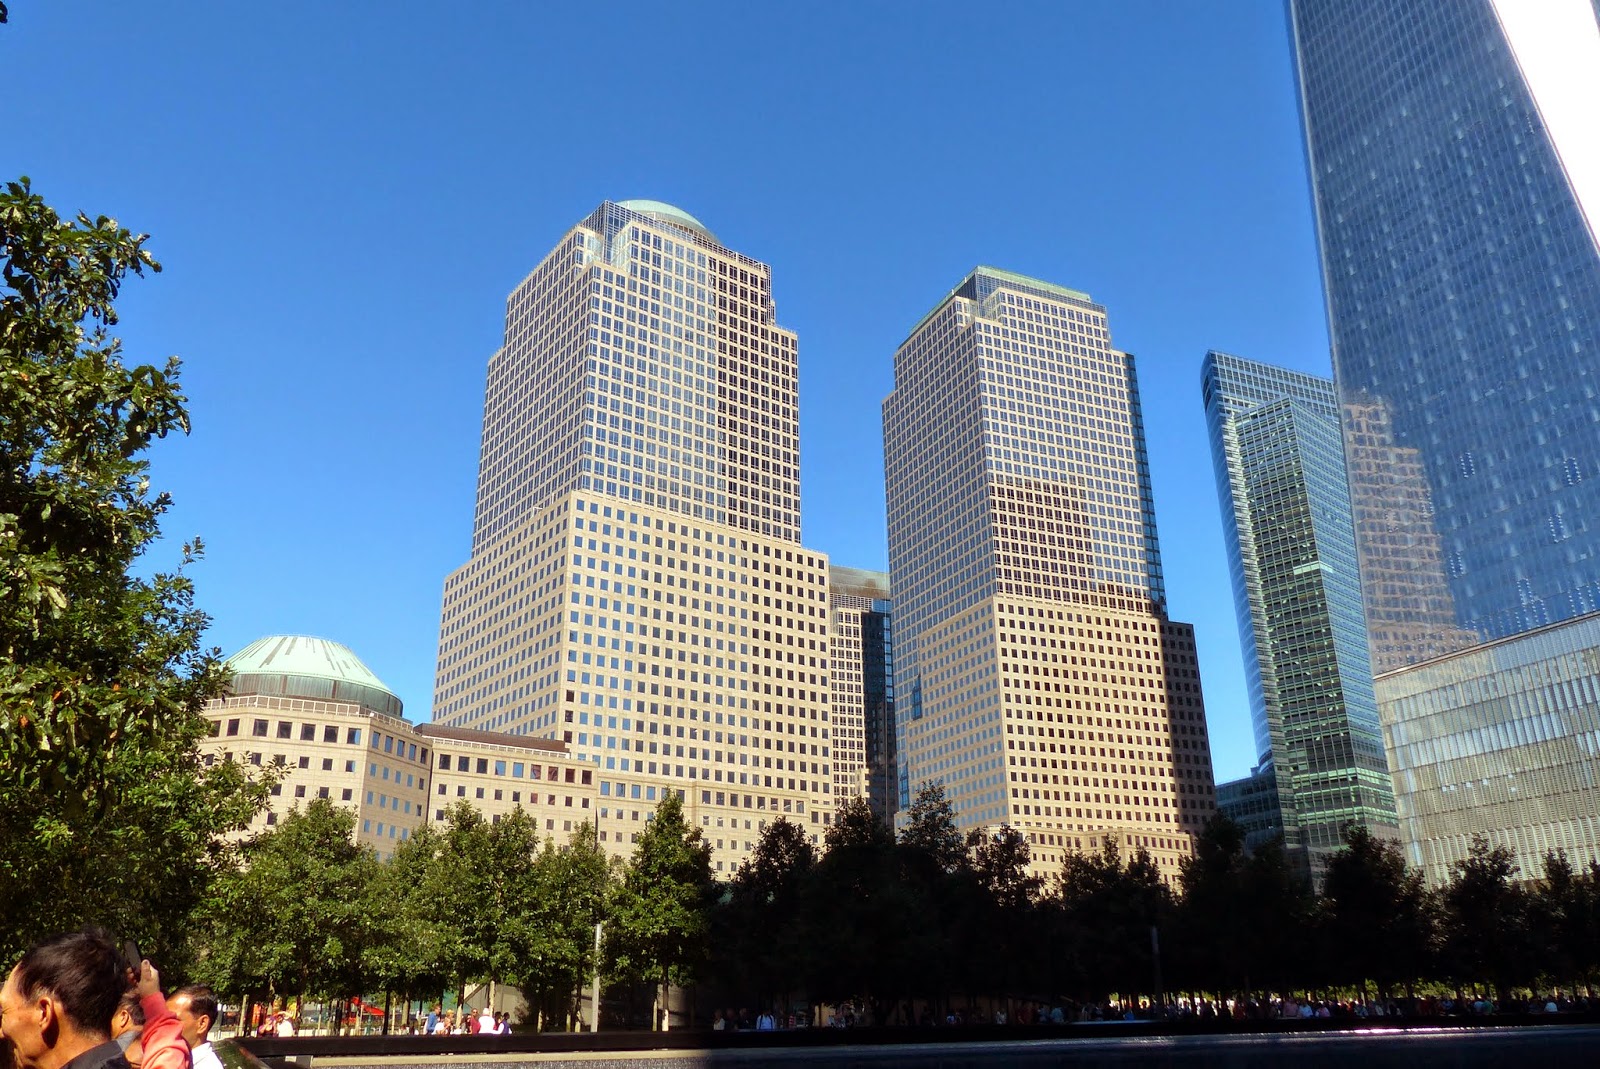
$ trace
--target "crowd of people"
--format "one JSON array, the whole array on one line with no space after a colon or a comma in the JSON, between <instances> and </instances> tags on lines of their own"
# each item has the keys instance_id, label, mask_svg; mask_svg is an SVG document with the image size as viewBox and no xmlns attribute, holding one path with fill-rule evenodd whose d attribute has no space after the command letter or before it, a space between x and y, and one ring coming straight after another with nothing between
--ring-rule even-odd
<instances>
[{"instance_id":1,"label":"crowd of people","mask_svg":"<svg viewBox=\"0 0 1600 1069\"><path fill-rule=\"evenodd\" d=\"M454 1011L441 1011L441 1006L435 1003L423 1020L422 1031L424 1035L511 1035L510 1013L493 1011L487 1005L477 1012L468 1006Z\"/></svg>"},{"instance_id":2,"label":"crowd of people","mask_svg":"<svg viewBox=\"0 0 1600 1069\"><path fill-rule=\"evenodd\" d=\"M11 970L0 990L0 1065L8 1069L222 1069L222 1064L209 1042L209 1032L217 1017L217 1001L211 990L199 985L182 987L169 996L162 993L159 974L148 960L130 961L103 931L87 929L44 940L29 948Z\"/></svg>"}]
</instances>

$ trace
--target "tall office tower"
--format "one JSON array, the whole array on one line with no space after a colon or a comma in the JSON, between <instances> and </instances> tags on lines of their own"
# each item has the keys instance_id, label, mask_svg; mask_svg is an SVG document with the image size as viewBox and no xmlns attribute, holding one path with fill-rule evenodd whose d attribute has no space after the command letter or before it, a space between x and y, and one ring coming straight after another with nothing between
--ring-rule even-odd
<instances>
[{"instance_id":1,"label":"tall office tower","mask_svg":"<svg viewBox=\"0 0 1600 1069\"><path fill-rule=\"evenodd\" d=\"M1484 657L1522 666L1548 662L1550 678L1572 678L1584 693L1600 685L1596 670L1570 666L1579 619L1600 609L1600 247L1600 145L1594 137L1593 106L1600 97L1600 19L1591 0L1414 0L1291 0L1289 7L1338 389L1346 411L1346 447L1376 685L1403 833L1410 859L1437 881L1478 831L1515 850L1523 868L1536 871L1546 849L1565 848L1576 862L1600 857L1600 766L1577 742L1599 726L1594 702L1543 690L1536 671L1499 678L1500 702L1478 701L1463 690Z\"/></svg>"},{"instance_id":2,"label":"tall office tower","mask_svg":"<svg viewBox=\"0 0 1600 1069\"><path fill-rule=\"evenodd\" d=\"M1170 877L1215 803L1192 627L1167 619L1134 360L1111 346L1104 309L1082 292L980 266L918 322L895 355L895 387L884 403L889 552L895 604L895 654L900 805L924 781L942 781L964 828L1011 824L1027 834L1039 872L1055 871L1064 855L1114 836L1126 847L1145 846Z\"/></svg>"},{"instance_id":3,"label":"tall office tower","mask_svg":"<svg viewBox=\"0 0 1600 1069\"><path fill-rule=\"evenodd\" d=\"M830 570L830 655L834 741L834 796L865 797L875 814L891 826L897 806L894 715L892 610L888 573L834 566Z\"/></svg>"},{"instance_id":4,"label":"tall office tower","mask_svg":"<svg viewBox=\"0 0 1600 1069\"><path fill-rule=\"evenodd\" d=\"M1389 839L1399 835L1369 662L1337 397L1331 381L1214 351L1202 363L1202 391L1223 516L1260 766L1257 773L1275 783L1276 827L1292 859L1319 881L1328 853L1340 847L1343 826L1353 822ZM1255 805L1258 792L1218 791Z\"/></svg>"},{"instance_id":5,"label":"tall office tower","mask_svg":"<svg viewBox=\"0 0 1600 1069\"><path fill-rule=\"evenodd\" d=\"M613 852L628 853L652 807L669 790L680 794L713 847L716 870L730 873L752 848L765 821L785 815L818 835L832 814L827 560L799 545L796 335L777 326L767 266L725 247L691 215L656 201L607 202L567 233L508 299L504 347L490 359L472 557L445 581L433 716L442 725L544 736L564 741L597 772L599 839Z\"/></svg>"}]
</instances>

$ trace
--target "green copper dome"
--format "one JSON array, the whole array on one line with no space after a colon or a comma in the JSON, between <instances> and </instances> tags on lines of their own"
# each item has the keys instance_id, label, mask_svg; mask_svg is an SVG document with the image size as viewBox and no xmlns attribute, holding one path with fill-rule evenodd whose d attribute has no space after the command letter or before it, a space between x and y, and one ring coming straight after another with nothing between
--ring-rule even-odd
<instances>
[{"instance_id":1,"label":"green copper dome","mask_svg":"<svg viewBox=\"0 0 1600 1069\"><path fill-rule=\"evenodd\" d=\"M233 673L232 695L259 695L354 703L387 715L399 717L403 708L401 700L375 676L349 648L338 643L316 637L277 635L259 639L227 659L226 665Z\"/></svg>"},{"instance_id":2,"label":"green copper dome","mask_svg":"<svg viewBox=\"0 0 1600 1069\"><path fill-rule=\"evenodd\" d=\"M618 201L619 206L650 218L688 231L720 244L714 234L692 215L670 204L658 201L645 199Z\"/></svg>"}]
</instances>

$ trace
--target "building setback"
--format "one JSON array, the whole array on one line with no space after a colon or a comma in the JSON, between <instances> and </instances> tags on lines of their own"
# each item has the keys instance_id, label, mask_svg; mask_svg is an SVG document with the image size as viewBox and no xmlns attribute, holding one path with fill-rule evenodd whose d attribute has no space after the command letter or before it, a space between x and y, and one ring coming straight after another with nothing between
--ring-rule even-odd
<instances>
[{"instance_id":1,"label":"building setback","mask_svg":"<svg viewBox=\"0 0 1600 1069\"><path fill-rule=\"evenodd\" d=\"M828 649L828 561L799 545L797 338L777 324L768 266L728 249L687 212L655 201L605 202L567 234L508 298L504 346L489 361L472 558L445 581L432 718L439 725L550 739L569 745L597 780L599 837L609 851L625 855L657 801L676 791L713 848L714 870L728 876L749 854L767 822L780 816L802 823L816 840L832 818L834 772Z\"/></svg>"},{"instance_id":2,"label":"building setback","mask_svg":"<svg viewBox=\"0 0 1600 1069\"><path fill-rule=\"evenodd\" d=\"M864 797L877 817L892 826L898 798L895 746L892 606L888 573L834 566L830 570L830 657L833 685L832 709L835 741L834 786L835 796Z\"/></svg>"},{"instance_id":3,"label":"building setback","mask_svg":"<svg viewBox=\"0 0 1600 1069\"><path fill-rule=\"evenodd\" d=\"M1524 873L1538 873L1544 851L1562 848L1576 865L1600 859L1600 758L1579 746L1597 681L1590 626L1600 601L1600 223L1600 155L1594 152L1594 101L1600 98L1600 12L1590 0L1413 0L1290 0L1289 9L1338 391L1345 411L1345 444L1371 654L1403 839L1410 861L1439 883L1475 832L1513 849ZM1496 681L1488 664L1516 664L1518 672Z\"/></svg>"},{"instance_id":4,"label":"building setback","mask_svg":"<svg viewBox=\"0 0 1600 1069\"><path fill-rule=\"evenodd\" d=\"M1392 790L1373 688L1342 445L1340 412L1333 381L1213 351L1202 362L1202 391L1221 504L1260 765L1248 788L1219 790L1220 807L1231 816L1249 815L1252 843L1281 834L1290 858L1319 881L1329 853L1340 847L1344 826L1357 823L1381 837L1398 837ZM1258 777L1275 783L1274 819L1263 823Z\"/></svg>"},{"instance_id":5,"label":"building setback","mask_svg":"<svg viewBox=\"0 0 1600 1069\"><path fill-rule=\"evenodd\" d=\"M977 268L916 324L895 355L895 387L884 403L889 555L895 601L895 654L900 806L922 781L942 782L964 828L1013 825L1028 835L1037 872L1054 872L1068 851L1095 849L1106 837L1149 850L1164 875L1173 878L1215 802L1192 627L1168 620L1133 358L1112 348L1104 309L1083 293L993 268Z\"/></svg>"}]
</instances>

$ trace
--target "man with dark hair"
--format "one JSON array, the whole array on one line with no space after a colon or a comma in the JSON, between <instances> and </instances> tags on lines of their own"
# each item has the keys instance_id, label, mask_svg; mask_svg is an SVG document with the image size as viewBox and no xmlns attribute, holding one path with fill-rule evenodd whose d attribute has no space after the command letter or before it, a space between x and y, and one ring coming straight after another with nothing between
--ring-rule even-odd
<instances>
[{"instance_id":1,"label":"man with dark hair","mask_svg":"<svg viewBox=\"0 0 1600 1069\"><path fill-rule=\"evenodd\" d=\"M223 1069L221 1061L208 1040L208 1034L217 1017L218 1003L211 989L203 985L188 985L177 990L168 1000L168 1008L177 1016L182 1026L182 1036L190 1045L193 1069Z\"/></svg>"},{"instance_id":2,"label":"man with dark hair","mask_svg":"<svg viewBox=\"0 0 1600 1069\"><path fill-rule=\"evenodd\" d=\"M0 1039L9 1047L16 1068L24 1069L129 1069L120 1046L110 1038L110 1025L121 998L129 985L127 969L117 948L99 931L88 929L38 942L23 955L0 989Z\"/></svg>"}]
</instances>

